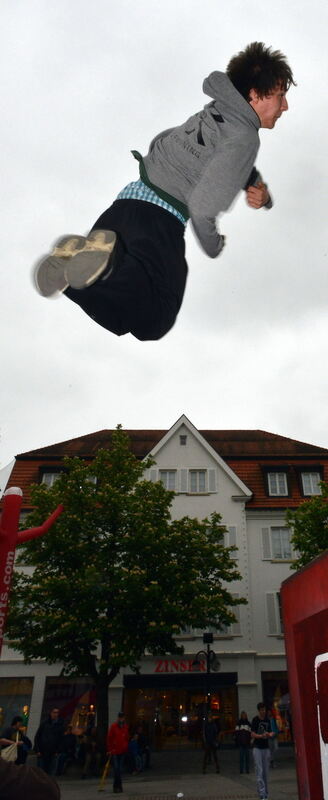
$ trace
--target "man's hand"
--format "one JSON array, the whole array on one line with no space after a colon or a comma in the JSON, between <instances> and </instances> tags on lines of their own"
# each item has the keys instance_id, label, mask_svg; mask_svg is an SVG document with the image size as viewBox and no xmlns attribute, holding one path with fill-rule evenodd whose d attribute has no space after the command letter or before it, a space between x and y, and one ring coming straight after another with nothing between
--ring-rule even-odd
<instances>
[{"instance_id":1,"label":"man's hand","mask_svg":"<svg viewBox=\"0 0 328 800\"><path fill-rule=\"evenodd\" d=\"M255 185L250 186L246 191L246 200L249 206L253 208L258 209L264 206L268 201L270 197L266 184L262 182L260 182Z\"/></svg>"}]
</instances>

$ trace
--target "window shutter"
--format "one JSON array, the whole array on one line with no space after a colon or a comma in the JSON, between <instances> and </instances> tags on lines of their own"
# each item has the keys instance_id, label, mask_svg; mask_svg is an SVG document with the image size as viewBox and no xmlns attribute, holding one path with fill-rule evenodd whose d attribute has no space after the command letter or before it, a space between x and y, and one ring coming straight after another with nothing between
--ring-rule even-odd
<instances>
[{"instance_id":1,"label":"window shutter","mask_svg":"<svg viewBox=\"0 0 328 800\"><path fill-rule=\"evenodd\" d=\"M266 528L262 528L262 555L263 559L271 559L271 550L270 535L270 531L269 527L264 527Z\"/></svg>"},{"instance_id":2,"label":"window shutter","mask_svg":"<svg viewBox=\"0 0 328 800\"><path fill-rule=\"evenodd\" d=\"M180 472L180 492L185 493L188 491L188 484L187 486L188 480L188 470L186 469L181 469Z\"/></svg>"},{"instance_id":3,"label":"window shutter","mask_svg":"<svg viewBox=\"0 0 328 800\"><path fill-rule=\"evenodd\" d=\"M209 492L215 492L217 491L216 480L216 469L209 469L208 473L209 477Z\"/></svg>"},{"instance_id":4,"label":"window shutter","mask_svg":"<svg viewBox=\"0 0 328 800\"><path fill-rule=\"evenodd\" d=\"M233 611L237 619L237 621L231 625L231 633L236 636L241 634L240 612L240 606L233 606ZM238 598L239 596L238 594L232 593L233 598Z\"/></svg>"},{"instance_id":5,"label":"window shutter","mask_svg":"<svg viewBox=\"0 0 328 800\"><path fill-rule=\"evenodd\" d=\"M236 526L228 526L228 546L236 546L237 540L237 531Z\"/></svg>"},{"instance_id":6,"label":"window shutter","mask_svg":"<svg viewBox=\"0 0 328 800\"><path fill-rule=\"evenodd\" d=\"M278 633L277 615L276 606L276 598L275 593L267 593L266 596L267 615L268 627L268 634L274 634Z\"/></svg>"},{"instance_id":7,"label":"window shutter","mask_svg":"<svg viewBox=\"0 0 328 800\"><path fill-rule=\"evenodd\" d=\"M151 482L156 482L157 480L157 469L150 469L150 478L149 478Z\"/></svg>"}]
</instances>

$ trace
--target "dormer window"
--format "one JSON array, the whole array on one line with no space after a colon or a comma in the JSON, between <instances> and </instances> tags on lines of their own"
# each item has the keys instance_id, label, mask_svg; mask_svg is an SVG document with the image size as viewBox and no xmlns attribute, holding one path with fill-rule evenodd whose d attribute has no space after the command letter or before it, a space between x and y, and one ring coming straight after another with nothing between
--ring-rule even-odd
<instances>
[{"instance_id":1,"label":"dormer window","mask_svg":"<svg viewBox=\"0 0 328 800\"><path fill-rule=\"evenodd\" d=\"M48 489L51 488L64 470L60 468L48 469L47 468L41 471L41 483L46 485Z\"/></svg>"},{"instance_id":2,"label":"dormer window","mask_svg":"<svg viewBox=\"0 0 328 800\"><path fill-rule=\"evenodd\" d=\"M181 446L185 446L187 442L187 435L185 434L181 434L179 438L180 440L180 444Z\"/></svg>"},{"instance_id":3,"label":"dormer window","mask_svg":"<svg viewBox=\"0 0 328 800\"><path fill-rule=\"evenodd\" d=\"M270 496L288 496L288 491L287 472L283 471L269 471L267 474L268 488L268 492Z\"/></svg>"},{"instance_id":4,"label":"dormer window","mask_svg":"<svg viewBox=\"0 0 328 800\"><path fill-rule=\"evenodd\" d=\"M301 474L302 488L304 496L310 496L321 495L321 489L320 482L322 479L321 475L319 471L302 471Z\"/></svg>"}]
</instances>

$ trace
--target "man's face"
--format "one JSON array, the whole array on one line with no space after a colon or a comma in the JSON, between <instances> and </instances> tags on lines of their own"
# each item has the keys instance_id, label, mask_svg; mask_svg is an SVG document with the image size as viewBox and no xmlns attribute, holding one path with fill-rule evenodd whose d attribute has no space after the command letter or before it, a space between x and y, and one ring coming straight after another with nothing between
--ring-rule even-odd
<instances>
[{"instance_id":1,"label":"man's face","mask_svg":"<svg viewBox=\"0 0 328 800\"><path fill-rule=\"evenodd\" d=\"M259 710L259 716L262 720L266 715L266 707L261 707Z\"/></svg>"},{"instance_id":2,"label":"man's face","mask_svg":"<svg viewBox=\"0 0 328 800\"><path fill-rule=\"evenodd\" d=\"M51 719L54 721L58 720L59 714L59 709L53 709L50 713Z\"/></svg>"},{"instance_id":3,"label":"man's face","mask_svg":"<svg viewBox=\"0 0 328 800\"><path fill-rule=\"evenodd\" d=\"M255 89L250 89L250 104L258 115L261 123L261 127L270 129L274 128L276 121L288 107L286 96L286 92L283 87L279 86L268 95L260 98Z\"/></svg>"}]
</instances>

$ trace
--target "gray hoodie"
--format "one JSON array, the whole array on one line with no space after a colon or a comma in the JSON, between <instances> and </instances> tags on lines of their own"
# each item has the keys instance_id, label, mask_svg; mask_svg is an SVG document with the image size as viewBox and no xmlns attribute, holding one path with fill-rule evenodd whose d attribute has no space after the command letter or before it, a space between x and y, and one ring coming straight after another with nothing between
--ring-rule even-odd
<instances>
[{"instance_id":1,"label":"gray hoodie","mask_svg":"<svg viewBox=\"0 0 328 800\"><path fill-rule=\"evenodd\" d=\"M203 91L213 99L203 110L193 115L183 124L160 133L152 141L144 163L150 182L187 205L195 232L203 249L211 257L216 257L223 246L223 239L218 232L215 220L219 213L227 210L240 190L245 187L253 167L259 146L259 136L260 120L255 111L235 88L225 73L215 71L204 80Z\"/></svg>"}]
</instances>

